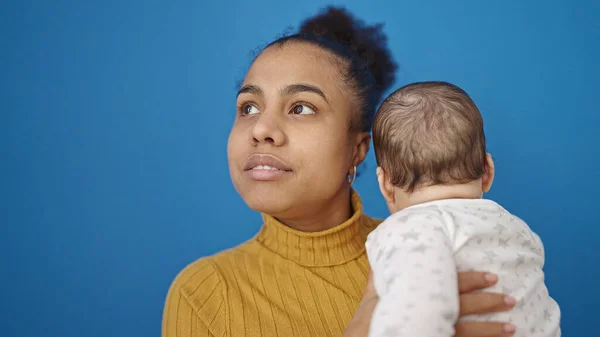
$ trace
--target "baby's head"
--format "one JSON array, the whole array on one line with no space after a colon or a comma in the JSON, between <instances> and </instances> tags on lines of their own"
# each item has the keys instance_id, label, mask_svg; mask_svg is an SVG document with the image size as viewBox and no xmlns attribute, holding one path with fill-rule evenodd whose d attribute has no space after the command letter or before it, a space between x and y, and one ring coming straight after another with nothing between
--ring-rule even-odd
<instances>
[{"instance_id":1,"label":"baby's head","mask_svg":"<svg viewBox=\"0 0 600 337\"><path fill-rule=\"evenodd\" d=\"M380 187L391 212L419 203L447 198L478 198L491 187L494 174L494 166L491 157L486 151L482 117L476 105L465 91L452 84L444 82L419 82L402 87L386 98L377 112L373 125L373 137L375 153L378 165L377 174Z\"/></svg>"}]
</instances>

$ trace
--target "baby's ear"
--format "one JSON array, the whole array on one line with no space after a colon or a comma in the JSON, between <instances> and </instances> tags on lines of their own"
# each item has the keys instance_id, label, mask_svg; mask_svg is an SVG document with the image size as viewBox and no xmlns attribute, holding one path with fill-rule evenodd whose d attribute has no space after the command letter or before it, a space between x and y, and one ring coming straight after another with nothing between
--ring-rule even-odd
<instances>
[{"instance_id":1,"label":"baby's ear","mask_svg":"<svg viewBox=\"0 0 600 337\"><path fill-rule=\"evenodd\" d=\"M389 203L393 203L395 195L394 193L394 189L390 181L390 178L383 168L377 166L376 173L379 187L382 194L385 200Z\"/></svg>"},{"instance_id":2,"label":"baby's ear","mask_svg":"<svg viewBox=\"0 0 600 337\"><path fill-rule=\"evenodd\" d=\"M385 182L385 174L384 170L380 167L378 166L376 169L376 173L377 179L380 189L382 189ZM384 194L383 190L381 190L382 194Z\"/></svg>"},{"instance_id":3,"label":"baby's ear","mask_svg":"<svg viewBox=\"0 0 600 337\"><path fill-rule=\"evenodd\" d=\"M379 165L376 169L376 175L379 182L380 180L381 179L382 179L383 174L383 170Z\"/></svg>"},{"instance_id":4,"label":"baby's ear","mask_svg":"<svg viewBox=\"0 0 600 337\"><path fill-rule=\"evenodd\" d=\"M487 153L486 154L486 171L482 177L482 189L484 193L486 193L490 190L493 183L494 178L495 174L495 167L491 154Z\"/></svg>"}]
</instances>

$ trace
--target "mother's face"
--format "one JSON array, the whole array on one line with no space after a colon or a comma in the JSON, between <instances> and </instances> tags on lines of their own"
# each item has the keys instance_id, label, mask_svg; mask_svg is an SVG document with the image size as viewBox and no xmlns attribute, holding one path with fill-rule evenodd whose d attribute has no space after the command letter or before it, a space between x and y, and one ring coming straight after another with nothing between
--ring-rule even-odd
<instances>
[{"instance_id":1,"label":"mother's face","mask_svg":"<svg viewBox=\"0 0 600 337\"><path fill-rule=\"evenodd\" d=\"M352 111L356 111L355 102L349 96L339 74L339 64L330 53L307 43L290 42L282 47L274 46L267 49L254 61L245 78L237 98L237 115L229 137L228 156L231 177L237 191L252 209L285 219L300 218L308 214L319 211L327 202L348 188L347 175L349 170L364 159L368 146L368 134L349 132Z\"/></svg>"}]
</instances>

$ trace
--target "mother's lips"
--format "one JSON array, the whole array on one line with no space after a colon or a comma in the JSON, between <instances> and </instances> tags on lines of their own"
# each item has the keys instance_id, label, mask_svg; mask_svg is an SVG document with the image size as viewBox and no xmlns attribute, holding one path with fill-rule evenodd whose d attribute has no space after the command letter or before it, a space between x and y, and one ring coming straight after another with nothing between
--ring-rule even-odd
<instances>
[{"instance_id":1,"label":"mother's lips","mask_svg":"<svg viewBox=\"0 0 600 337\"><path fill-rule=\"evenodd\" d=\"M243 167L245 171L256 169L273 170L288 171L292 171L289 165L288 165L281 159L273 155L267 154L253 154L246 160Z\"/></svg>"}]
</instances>

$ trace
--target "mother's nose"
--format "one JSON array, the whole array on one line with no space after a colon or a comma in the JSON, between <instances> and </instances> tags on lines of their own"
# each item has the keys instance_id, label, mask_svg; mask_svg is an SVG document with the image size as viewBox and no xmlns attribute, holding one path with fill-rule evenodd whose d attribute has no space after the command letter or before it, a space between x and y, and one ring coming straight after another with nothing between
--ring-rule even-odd
<instances>
[{"instance_id":1,"label":"mother's nose","mask_svg":"<svg viewBox=\"0 0 600 337\"><path fill-rule=\"evenodd\" d=\"M280 117L273 113L264 112L259 116L257 117L251 131L252 141L254 145L265 144L270 144L276 146L282 146L285 142L285 135L282 129Z\"/></svg>"}]
</instances>

